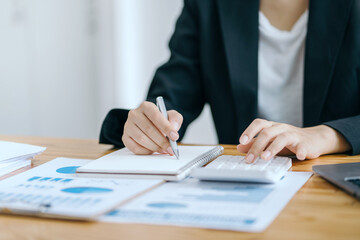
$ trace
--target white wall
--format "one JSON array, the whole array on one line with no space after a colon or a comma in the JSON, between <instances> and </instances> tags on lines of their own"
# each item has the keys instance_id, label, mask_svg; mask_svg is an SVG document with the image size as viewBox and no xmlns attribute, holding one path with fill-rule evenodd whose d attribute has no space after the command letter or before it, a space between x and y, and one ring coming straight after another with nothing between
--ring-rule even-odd
<instances>
[{"instance_id":1,"label":"white wall","mask_svg":"<svg viewBox=\"0 0 360 240\"><path fill-rule=\"evenodd\" d=\"M167 60L169 54L167 44L182 6L182 0L46 0L1 0L0 8L0 134L32 135L80 138L97 138L101 123L107 111L114 107L132 108L138 105L145 97L148 86L157 66ZM200 121L191 127L184 141L191 142L215 143L216 139L208 109Z\"/></svg>"},{"instance_id":2,"label":"white wall","mask_svg":"<svg viewBox=\"0 0 360 240\"><path fill-rule=\"evenodd\" d=\"M0 134L34 135L84 138L95 137L98 133L95 121L97 110L92 107L97 100L94 87L96 66L94 44L94 24L92 20L92 1L84 0L71 1L49 0L45 1L37 0L1 0L0 5L0 108L1 113L0 122Z\"/></svg>"},{"instance_id":3,"label":"white wall","mask_svg":"<svg viewBox=\"0 0 360 240\"><path fill-rule=\"evenodd\" d=\"M167 46L170 36L174 29L175 22L182 8L182 0L120 0L115 2L116 16L117 25L115 30L117 46L116 51L116 65L117 95L117 103L119 107L128 108L132 108L136 107L142 102L146 95L147 90L154 73L156 67L167 60L169 53Z\"/></svg>"},{"instance_id":4,"label":"white wall","mask_svg":"<svg viewBox=\"0 0 360 240\"><path fill-rule=\"evenodd\" d=\"M157 67L169 58L168 42L174 30L175 23L182 9L183 4L182 0L121 0L116 2L116 17L117 21L116 34L117 49L116 54L116 68L117 94L116 99L117 106L124 108L132 108L136 107L145 99L148 87ZM217 143L215 130L210 111L207 105L202 114L189 128L182 142L193 143Z\"/></svg>"}]
</instances>

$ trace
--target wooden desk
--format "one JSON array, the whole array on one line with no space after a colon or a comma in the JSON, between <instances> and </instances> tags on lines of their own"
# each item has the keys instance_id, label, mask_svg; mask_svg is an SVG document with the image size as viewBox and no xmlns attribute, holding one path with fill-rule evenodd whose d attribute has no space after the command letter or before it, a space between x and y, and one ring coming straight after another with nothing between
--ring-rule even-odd
<instances>
[{"instance_id":1,"label":"wooden desk","mask_svg":"<svg viewBox=\"0 0 360 240\"><path fill-rule=\"evenodd\" d=\"M28 217L0 216L0 239L42 239L46 240L65 239L122 239L126 240L135 239L151 239L158 240L169 239L173 240L210 239L218 240L239 239L320 239L360 239L360 202L330 184L318 176L314 175L293 198L267 230L259 234L191 228L134 224L90 223L32 218ZM96 140L57 139L53 138L0 136L0 140L5 140L46 146L47 150L33 161L33 167L57 157L82 158L94 159L112 151L112 145L99 145ZM360 156L331 155L312 160L294 162L292 171L311 171L311 165L353 162L360 162ZM225 145L225 154L237 154L235 146Z\"/></svg>"}]
</instances>

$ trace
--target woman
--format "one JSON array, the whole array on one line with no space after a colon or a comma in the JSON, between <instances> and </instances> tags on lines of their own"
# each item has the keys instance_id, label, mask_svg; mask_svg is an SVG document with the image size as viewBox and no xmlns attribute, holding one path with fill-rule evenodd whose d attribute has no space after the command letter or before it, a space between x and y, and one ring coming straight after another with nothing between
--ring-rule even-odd
<instances>
[{"instance_id":1,"label":"woman","mask_svg":"<svg viewBox=\"0 0 360 240\"><path fill-rule=\"evenodd\" d=\"M238 151L247 153L246 160L252 163L258 156L266 160L278 154L295 154L299 160L315 158L324 154L345 152L349 151L353 154L360 154L360 1L326 0L309 1L305 0L187 0L177 23L176 28L169 45L171 52L170 60L158 69L149 90L147 101L129 112L125 110L112 110L104 121L100 141L104 143L111 143L119 146L124 145L137 154L149 154L156 152L173 154L165 135L176 141L183 135L188 125L200 114L205 103L210 104L220 144L238 144ZM169 121L162 117L154 103L156 96L164 96L168 110Z\"/></svg>"}]
</instances>

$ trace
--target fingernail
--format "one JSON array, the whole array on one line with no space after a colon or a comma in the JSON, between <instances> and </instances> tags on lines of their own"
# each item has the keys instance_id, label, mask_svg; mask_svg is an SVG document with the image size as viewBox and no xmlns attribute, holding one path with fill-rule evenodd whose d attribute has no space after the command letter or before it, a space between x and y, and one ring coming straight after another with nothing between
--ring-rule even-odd
<instances>
[{"instance_id":1,"label":"fingernail","mask_svg":"<svg viewBox=\"0 0 360 240\"><path fill-rule=\"evenodd\" d=\"M300 160L304 160L306 156L305 155L304 153L300 152L296 154L297 159Z\"/></svg>"},{"instance_id":2,"label":"fingernail","mask_svg":"<svg viewBox=\"0 0 360 240\"><path fill-rule=\"evenodd\" d=\"M266 150L262 155L263 160L266 160L270 157L271 153L269 150Z\"/></svg>"},{"instance_id":3,"label":"fingernail","mask_svg":"<svg viewBox=\"0 0 360 240\"><path fill-rule=\"evenodd\" d=\"M245 161L248 163L251 163L254 159L254 155L250 153L251 154L249 154L245 157Z\"/></svg>"},{"instance_id":4,"label":"fingernail","mask_svg":"<svg viewBox=\"0 0 360 240\"><path fill-rule=\"evenodd\" d=\"M174 120L171 124L176 131L180 130L179 129L179 123L175 121Z\"/></svg>"},{"instance_id":5,"label":"fingernail","mask_svg":"<svg viewBox=\"0 0 360 240\"><path fill-rule=\"evenodd\" d=\"M171 131L173 132L170 132L170 138L174 141L176 141L179 137L179 135L175 132Z\"/></svg>"},{"instance_id":6,"label":"fingernail","mask_svg":"<svg viewBox=\"0 0 360 240\"><path fill-rule=\"evenodd\" d=\"M245 145L247 143L248 139L249 139L247 135L243 135L240 139L240 143L243 145Z\"/></svg>"},{"instance_id":7,"label":"fingernail","mask_svg":"<svg viewBox=\"0 0 360 240\"><path fill-rule=\"evenodd\" d=\"M173 151L170 146L169 148L168 146L167 151L170 155L174 155Z\"/></svg>"}]
</instances>

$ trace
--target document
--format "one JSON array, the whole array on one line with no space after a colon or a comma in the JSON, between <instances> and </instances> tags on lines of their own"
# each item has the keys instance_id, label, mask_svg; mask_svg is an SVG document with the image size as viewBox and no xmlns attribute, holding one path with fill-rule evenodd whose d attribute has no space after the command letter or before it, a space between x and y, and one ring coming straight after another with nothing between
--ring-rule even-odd
<instances>
[{"instance_id":1,"label":"document","mask_svg":"<svg viewBox=\"0 0 360 240\"><path fill-rule=\"evenodd\" d=\"M31 145L5 141L0 141L0 177L18 169L31 165L31 159L35 156L43 152L47 148Z\"/></svg>"},{"instance_id":2,"label":"document","mask_svg":"<svg viewBox=\"0 0 360 240\"><path fill-rule=\"evenodd\" d=\"M42 153L47 148L27 144L23 144L19 143L4 141L0 141L0 161L1 163L19 160L28 159L33 157L38 154Z\"/></svg>"},{"instance_id":3,"label":"document","mask_svg":"<svg viewBox=\"0 0 360 240\"><path fill-rule=\"evenodd\" d=\"M207 182L189 178L181 182L168 182L153 190L137 198L132 201L100 218L100 220L108 222L126 222L171 225L230 230L252 232L260 232L266 229L286 205L293 196L310 177L312 172L288 172L282 180L276 184L263 184L212 182Z\"/></svg>"},{"instance_id":4,"label":"document","mask_svg":"<svg viewBox=\"0 0 360 240\"><path fill-rule=\"evenodd\" d=\"M0 182L0 208L3 212L15 214L36 215L47 217L78 219L92 219L113 209L122 202L162 182L161 180L116 179L105 179L83 178L76 177L75 173L77 168L90 162L91 160L58 158L32 169L1 181Z\"/></svg>"}]
</instances>

